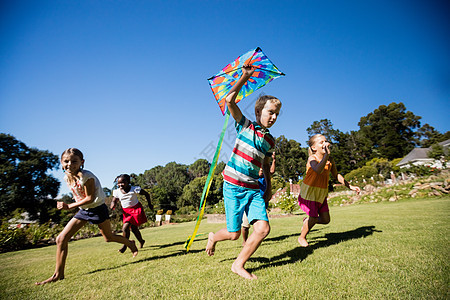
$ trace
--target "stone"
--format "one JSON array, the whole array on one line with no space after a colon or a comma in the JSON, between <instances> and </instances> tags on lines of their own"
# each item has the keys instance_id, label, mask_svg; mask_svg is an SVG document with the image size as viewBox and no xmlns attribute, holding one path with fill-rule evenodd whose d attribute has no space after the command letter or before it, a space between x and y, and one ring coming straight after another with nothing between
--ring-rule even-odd
<instances>
[{"instance_id":1,"label":"stone","mask_svg":"<svg viewBox=\"0 0 450 300\"><path fill-rule=\"evenodd\" d=\"M369 192L367 193L371 193L375 191L375 187L373 185L369 184L368 184L364 187L364 191Z\"/></svg>"},{"instance_id":2,"label":"stone","mask_svg":"<svg viewBox=\"0 0 450 300\"><path fill-rule=\"evenodd\" d=\"M414 196L416 193L417 195L418 189L414 189L410 191L409 194L411 197L414 193Z\"/></svg>"}]
</instances>

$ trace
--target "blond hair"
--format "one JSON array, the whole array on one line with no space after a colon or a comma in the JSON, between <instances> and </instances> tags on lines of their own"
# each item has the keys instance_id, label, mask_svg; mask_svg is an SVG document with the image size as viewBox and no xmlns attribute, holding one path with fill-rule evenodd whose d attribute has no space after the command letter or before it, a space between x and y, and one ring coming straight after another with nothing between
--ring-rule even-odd
<instances>
[{"instance_id":1,"label":"blond hair","mask_svg":"<svg viewBox=\"0 0 450 300\"><path fill-rule=\"evenodd\" d=\"M257 100L255 104L255 115L259 112L261 112L267 102L269 101L277 106L281 107L281 101L277 98L273 96L269 95L261 95Z\"/></svg>"},{"instance_id":2,"label":"blond hair","mask_svg":"<svg viewBox=\"0 0 450 300\"><path fill-rule=\"evenodd\" d=\"M311 146L313 146L318 138L322 137L326 137L324 135L320 134L316 134L312 136L311 136L308 141L308 155L311 156L315 154L315 151L312 150Z\"/></svg>"}]
</instances>

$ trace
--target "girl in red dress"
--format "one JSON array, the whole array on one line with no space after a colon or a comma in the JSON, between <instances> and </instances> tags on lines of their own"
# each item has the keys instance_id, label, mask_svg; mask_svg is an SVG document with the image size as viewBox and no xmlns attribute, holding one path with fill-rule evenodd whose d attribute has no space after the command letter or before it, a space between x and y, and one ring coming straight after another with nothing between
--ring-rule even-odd
<instances>
[{"instance_id":1,"label":"girl in red dress","mask_svg":"<svg viewBox=\"0 0 450 300\"><path fill-rule=\"evenodd\" d=\"M147 222L147 218L142 205L139 201L137 195L144 195L146 198L150 209L154 209L151 202L149 193L137 186L130 186L130 176L127 174L123 174L116 177L118 189L113 190L113 199L111 203L111 209L115 208L117 201L120 200L123 212L123 236L128 239L130 236L130 228L140 244L141 249L145 243L139 230L139 226ZM120 253L124 253L127 247L124 246L118 250Z\"/></svg>"}]
</instances>

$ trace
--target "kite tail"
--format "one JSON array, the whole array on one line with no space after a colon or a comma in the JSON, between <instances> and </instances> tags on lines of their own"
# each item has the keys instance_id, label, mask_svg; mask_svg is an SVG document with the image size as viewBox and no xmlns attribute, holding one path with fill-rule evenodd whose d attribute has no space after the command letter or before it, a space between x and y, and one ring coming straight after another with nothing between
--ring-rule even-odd
<instances>
[{"instance_id":1,"label":"kite tail","mask_svg":"<svg viewBox=\"0 0 450 300\"><path fill-rule=\"evenodd\" d=\"M230 114L229 111L227 111L224 124L214 156L208 175L203 191L199 208L199 213L193 234L189 236L185 244L186 252L188 252L196 236L201 221L203 217L206 201L207 196L212 182L213 175L215 170L222 145L228 122Z\"/></svg>"}]
</instances>

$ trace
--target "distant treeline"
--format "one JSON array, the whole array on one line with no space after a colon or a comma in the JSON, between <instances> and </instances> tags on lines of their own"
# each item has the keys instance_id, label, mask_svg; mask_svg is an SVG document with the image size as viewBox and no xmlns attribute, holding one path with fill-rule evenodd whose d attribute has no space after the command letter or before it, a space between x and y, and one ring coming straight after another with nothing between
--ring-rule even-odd
<instances>
[{"instance_id":1,"label":"distant treeline","mask_svg":"<svg viewBox=\"0 0 450 300\"><path fill-rule=\"evenodd\" d=\"M450 138L450 132L440 133L428 124L421 125L420 121L421 117L407 110L403 103L394 103L382 105L366 116L360 118L358 131L343 132L333 128L332 120L324 119L314 122L306 129L309 136L319 133L325 135L332 144L332 155L341 174L366 174L360 170L368 170L372 173L382 174L397 170L395 164L415 147L432 147L431 156L449 158L437 144ZM61 183L47 172L59 167L59 157L49 152L28 147L9 134L0 134L0 172L1 176L0 187L0 217L4 219L22 210L29 212L32 218L44 222L55 216L55 200ZM190 165L179 164L173 161L163 166L157 166L147 170L142 174L132 174L133 182L150 192L154 206L165 210L170 209L182 212L192 212L198 208L210 165L206 159L199 159ZM307 145L302 146L299 142L281 135L276 140L276 171L272 180L273 191L286 185L289 181L298 182L304 175L307 158ZM207 200L207 204L216 204L222 197L222 185L223 181L221 173L226 163L220 162L216 168L209 194Z\"/></svg>"}]
</instances>

